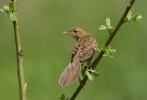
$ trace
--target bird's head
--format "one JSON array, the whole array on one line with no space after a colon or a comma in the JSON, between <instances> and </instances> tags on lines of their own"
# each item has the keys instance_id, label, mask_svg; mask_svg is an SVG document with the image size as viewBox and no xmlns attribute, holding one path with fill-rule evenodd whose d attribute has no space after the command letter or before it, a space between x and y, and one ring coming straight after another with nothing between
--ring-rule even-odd
<instances>
[{"instance_id":1,"label":"bird's head","mask_svg":"<svg viewBox=\"0 0 147 100\"><path fill-rule=\"evenodd\" d=\"M85 29L78 27L73 27L75 28L71 28L71 29L62 33L67 34L69 34L77 40L80 38L81 38L86 35L90 35L89 34Z\"/></svg>"}]
</instances>

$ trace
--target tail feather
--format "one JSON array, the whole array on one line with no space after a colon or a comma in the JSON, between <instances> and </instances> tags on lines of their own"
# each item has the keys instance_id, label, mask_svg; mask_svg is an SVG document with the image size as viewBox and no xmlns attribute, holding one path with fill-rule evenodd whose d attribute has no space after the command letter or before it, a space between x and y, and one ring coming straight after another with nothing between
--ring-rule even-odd
<instances>
[{"instance_id":1,"label":"tail feather","mask_svg":"<svg viewBox=\"0 0 147 100\"><path fill-rule=\"evenodd\" d=\"M59 80L59 84L63 86L65 86L71 83L78 78L80 70L81 64L80 60L75 60L77 61L72 61L74 62L70 63L69 64L62 73Z\"/></svg>"}]
</instances>

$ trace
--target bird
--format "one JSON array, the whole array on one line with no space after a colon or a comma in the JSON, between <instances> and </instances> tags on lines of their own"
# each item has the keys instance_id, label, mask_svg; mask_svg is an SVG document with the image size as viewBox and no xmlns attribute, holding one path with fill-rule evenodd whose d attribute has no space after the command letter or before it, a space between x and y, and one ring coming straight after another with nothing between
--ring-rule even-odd
<instances>
[{"instance_id":1,"label":"bird","mask_svg":"<svg viewBox=\"0 0 147 100\"><path fill-rule=\"evenodd\" d=\"M68 85L77 79L79 75L81 66L82 66L82 64L92 57L96 51L97 49L98 51L98 44L96 40L88 31L83 28L79 27L74 27L72 28L67 31L63 32L64 34L68 34L72 36L76 41L76 43L73 49L72 55L71 56L71 60L67 67L65 69L62 73L59 79L59 84L62 86L66 86Z\"/></svg>"}]
</instances>

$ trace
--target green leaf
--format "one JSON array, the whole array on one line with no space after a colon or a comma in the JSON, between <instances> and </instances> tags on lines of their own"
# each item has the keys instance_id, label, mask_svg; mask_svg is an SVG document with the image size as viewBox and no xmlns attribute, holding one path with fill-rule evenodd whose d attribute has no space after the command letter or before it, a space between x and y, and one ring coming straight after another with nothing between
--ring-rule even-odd
<instances>
[{"instance_id":1,"label":"green leaf","mask_svg":"<svg viewBox=\"0 0 147 100\"><path fill-rule=\"evenodd\" d=\"M9 13L10 11L9 6L5 5L4 5L3 9L0 10L1 11L5 13Z\"/></svg>"},{"instance_id":2,"label":"green leaf","mask_svg":"<svg viewBox=\"0 0 147 100\"><path fill-rule=\"evenodd\" d=\"M107 49L110 50L111 49L111 45L107 46Z\"/></svg>"},{"instance_id":3,"label":"green leaf","mask_svg":"<svg viewBox=\"0 0 147 100\"><path fill-rule=\"evenodd\" d=\"M112 49L110 50L112 53L116 52L116 49Z\"/></svg>"},{"instance_id":4,"label":"green leaf","mask_svg":"<svg viewBox=\"0 0 147 100\"><path fill-rule=\"evenodd\" d=\"M65 100L65 95L63 93L62 96L61 95L60 100Z\"/></svg>"},{"instance_id":5,"label":"green leaf","mask_svg":"<svg viewBox=\"0 0 147 100\"><path fill-rule=\"evenodd\" d=\"M86 74L89 80L93 82L94 82L94 80L92 76L89 72L90 71L86 71Z\"/></svg>"},{"instance_id":6,"label":"green leaf","mask_svg":"<svg viewBox=\"0 0 147 100\"><path fill-rule=\"evenodd\" d=\"M133 11L129 11L127 15L128 21L130 20L133 13Z\"/></svg>"},{"instance_id":7,"label":"green leaf","mask_svg":"<svg viewBox=\"0 0 147 100\"><path fill-rule=\"evenodd\" d=\"M111 57L113 57L112 52L108 51L108 55Z\"/></svg>"},{"instance_id":8,"label":"green leaf","mask_svg":"<svg viewBox=\"0 0 147 100\"><path fill-rule=\"evenodd\" d=\"M140 20L141 18L142 20L142 16L137 14L137 12L136 14L134 9L133 11L129 11L126 18L125 18L124 22L127 22L132 23L134 20L136 22Z\"/></svg>"},{"instance_id":9,"label":"green leaf","mask_svg":"<svg viewBox=\"0 0 147 100\"><path fill-rule=\"evenodd\" d=\"M107 27L108 27L112 26L110 24L110 18L107 17L106 19L106 23Z\"/></svg>"},{"instance_id":10,"label":"green leaf","mask_svg":"<svg viewBox=\"0 0 147 100\"><path fill-rule=\"evenodd\" d=\"M16 13L11 13L10 12L9 17L12 21L16 21Z\"/></svg>"},{"instance_id":11,"label":"green leaf","mask_svg":"<svg viewBox=\"0 0 147 100\"><path fill-rule=\"evenodd\" d=\"M138 21L142 19L142 17L143 16L139 15L136 17L136 21Z\"/></svg>"},{"instance_id":12,"label":"green leaf","mask_svg":"<svg viewBox=\"0 0 147 100\"><path fill-rule=\"evenodd\" d=\"M97 71L93 70L92 74L96 77L100 76L99 75Z\"/></svg>"},{"instance_id":13,"label":"green leaf","mask_svg":"<svg viewBox=\"0 0 147 100\"><path fill-rule=\"evenodd\" d=\"M10 11L13 11L13 3L11 1L9 4Z\"/></svg>"},{"instance_id":14,"label":"green leaf","mask_svg":"<svg viewBox=\"0 0 147 100\"><path fill-rule=\"evenodd\" d=\"M99 29L105 31L107 30L107 27L105 25L101 25Z\"/></svg>"},{"instance_id":15,"label":"green leaf","mask_svg":"<svg viewBox=\"0 0 147 100\"><path fill-rule=\"evenodd\" d=\"M102 51L105 52L103 56L107 56L110 55L108 56L113 57L113 53L117 51L115 49L111 49L111 48L110 44L109 46L105 47L107 46L104 46L100 49L104 50Z\"/></svg>"},{"instance_id":16,"label":"green leaf","mask_svg":"<svg viewBox=\"0 0 147 100\"><path fill-rule=\"evenodd\" d=\"M64 93L63 95L62 93L62 97L61 95L60 100L69 100L69 98L66 98Z\"/></svg>"},{"instance_id":17,"label":"green leaf","mask_svg":"<svg viewBox=\"0 0 147 100\"><path fill-rule=\"evenodd\" d=\"M3 8L5 12L6 13L10 13L10 11L9 6L5 5L4 4L4 8Z\"/></svg>"},{"instance_id":18,"label":"green leaf","mask_svg":"<svg viewBox=\"0 0 147 100\"><path fill-rule=\"evenodd\" d=\"M112 33L114 29L111 25L111 21L109 17L107 17L106 20L106 27L105 25L101 25L99 29L105 31L107 31L111 34Z\"/></svg>"},{"instance_id":19,"label":"green leaf","mask_svg":"<svg viewBox=\"0 0 147 100\"><path fill-rule=\"evenodd\" d=\"M108 56L108 54L106 53L104 54L102 55L104 56Z\"/></svg>"},{"instance_id":20,"label":"green leaf","mask_svg":"<svg viewBox=\"0 0 147 100\"><path fill-rule=\"evenodd\" d=\"M5 10L9 10L9 6L5 5L4 5L3 9Z\"/></svg>"},{"instance_id":21,"label":"green leaf","mask_svg":"<svg viewBox=\"0 0 147 100\"><path fill-rule=\"evenodd\" d=\"M6 13L4 9L0 9L1 12Z\"/></svg>"},{"instance_id":22,"label":"green leaf","mask_svg":"<svg viewBox=\"0 0 147 100\"><path fill-rule=\"evenodd\" d=\"M107 46L102 46L101 49L104 53L105 52L107 48L105 47Z\"/></svg>"}]
</instances>

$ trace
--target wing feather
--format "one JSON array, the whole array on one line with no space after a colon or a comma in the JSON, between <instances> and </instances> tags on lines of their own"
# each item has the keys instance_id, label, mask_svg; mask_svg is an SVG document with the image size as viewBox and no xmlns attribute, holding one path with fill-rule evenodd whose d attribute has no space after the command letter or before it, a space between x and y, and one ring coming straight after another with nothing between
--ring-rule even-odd
<instances>
[{"instance_id":1,"label":"wing feather","mask_svg":"<svg viewBox=\"0 0 147 100\"><path fill-rule=\"evenodd\" d=\"M87 35L89 36L86 36L77 41L77 43L74 48L73 50L72 57L72 61L76 58L78 58L74 56L76 55L77 57L77 54L80 60L81 61L85 61L91 57L91 55L92 57L95 51L96 49L97 51L98 46L96 41L91 35Z\"/></svg>"}]
</instances>

